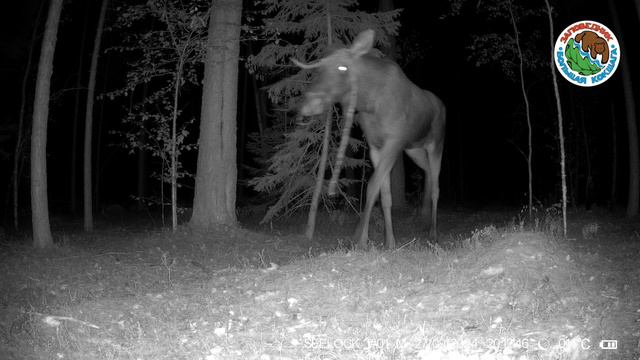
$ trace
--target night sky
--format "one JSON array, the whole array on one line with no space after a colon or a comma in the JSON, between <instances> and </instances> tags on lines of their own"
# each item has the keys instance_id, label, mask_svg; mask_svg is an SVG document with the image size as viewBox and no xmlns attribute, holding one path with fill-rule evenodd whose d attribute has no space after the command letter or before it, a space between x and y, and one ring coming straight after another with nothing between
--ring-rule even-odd
<instances>
[{"instance_id":1,"label":"night sky","mask_svg":"<svg viewBox=\"0 0 640 360\"><path fill-rule=\"evenodd\" d=\"M498 64L475 67L475 55L469 48L475 35L496 31L510 31L510 25L501 19L489 19L475 12L475 1L470 1L460 15L443 17L450 9L448 1L402 1L396 0L396 7L403 8L399 44L400 57L412 58L401 52L411 49L419 53L413 60L400 62L409 78L421 87L431 90L443 99L448 111L448 124L441 178L441 205L446 206L476 207L489 206L518 207L526 202L527 177L526 164L518 149L526 147L526 126L522 96L518 83L507 78ZM628 178L626 121L621 76L623 70L620 66L615 75L604 84L593 88L580 88L570 84L558 75L569 156L584 156L584 137L588 139L593 189L590 201L585 196L585 163L577 161L577 200L580 205L591 201L604 206L610 201L612 158L615 145L618 155L618 186L617 205L624 205ZM86 85L99 1L65 1L58 39L51 92L48 152L49 202L54 215L69 214L69 194L72 123L79 63L82 57L82 85ZM6 189L10 178L21 92L21 85L33 30L41 36L48 3L35 0L7 1L0 22L0 60L1 92L4 108L0 115L0 188ZM548 62L538 68L525 72L527 90L530 96L532 120L534 127L534 190L536 198L547 205L560 200L556 110ZM126 207L131 205L130 195L136 192L137 158L109 143L115 140L109 132L118 128L125 114L123 102L97 101L96 106L95 142L100 145L98 174L99 184L98 208L117 203ZM627 58L633 80L638 80L640 70L636 65L640 56L635 38L640 32L638 16L633 2L614 2L621 21L621 29L615 25L606 2L584 1L556 2L555 37L562 28L578 20L594 20L605 24L623 41L622 52ZM111 53L101 56L96 93L122 86L126 70L121 59ZM522 25L523 38L535 40L525 45L533 51L551 54L546 13L526 20ZM246 106L238 112L246 112L247 132L256 131L254 100L243 101L243 80L247 73L241 65L238 103ZM37 60L36 56L27 90L27 123L30 124ZM0 218L5 223L9 222L7 191L0 194ZM20 186L23 204L28 204L28 164ZM193 194L186 188L181 191L180 203L189 207ZM117 42L119 34L106 33L102 44L108 46ZM117 0L113 0L107 16L107 26L116 16ZM185 166L195 172L195 154L185 156ZM412 190L411 175L417 169L411 164L407 169L408 190ZM193 99L184 99L199 110L199 94L193 94ZM81 171L78 167L78 199L80 199ZM157 182L148 183L149 192L155 191ZM244 44L240 50L245 57L250 49ZM364 9L378 3L361 1ZM249 153L243 152L244 162L251 162ZM33 48L38 53L40 48L40 36ZM77 161L81 164L81 137ZM82 36L86 36L86 45L81 50ZM613 143L612 130L616 132L617 144ZM247 203L242 194L237 203ZM83 103L87 93L83 91L80 98ZM245 2L245 9L251 9L252 4ZM638 84L635 99L638 104Z\"/></svg>"}]
</instances>

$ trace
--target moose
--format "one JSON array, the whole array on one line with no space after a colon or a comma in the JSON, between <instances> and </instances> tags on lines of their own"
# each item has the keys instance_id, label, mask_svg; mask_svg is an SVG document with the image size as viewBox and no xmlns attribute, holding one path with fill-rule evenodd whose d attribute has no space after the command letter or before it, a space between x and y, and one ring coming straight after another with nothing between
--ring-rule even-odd
<instances>
[{"instance_id":1,"label":"moose","mask_svg":"<svg viewBox=\"0 0 640 360\"><path fill-rule=\"evenodd\" d=\"M366 249L368 245L368 228L373 207L380 193L385 227L385 240L387 248L392 249L396 246L393 230L391 212L390 171L403 150L425 173L425 187L422 212L431 236L435 240L437 232L437 209L439 194L439 176L445 136L445 105L434 93L422 89L410 81L396 63L387 59L377 58L369 53L374 43L374 31L370 29L358 34L350 47L337 50L313 64L307 64L291 59L295 64L304 69L319 68L320 74L307 90L299 111L302 116L320 115L335 103L341 103L343 110L350 105L357 113L357 120L367 141L374 170L367 187L365 208L354 236L358 248ZM337 153L336 168L341 163L345 155L343 146ZM348 140L349 132L347 128L343 133L343 143Z\"/></svg>"}]
</instances>

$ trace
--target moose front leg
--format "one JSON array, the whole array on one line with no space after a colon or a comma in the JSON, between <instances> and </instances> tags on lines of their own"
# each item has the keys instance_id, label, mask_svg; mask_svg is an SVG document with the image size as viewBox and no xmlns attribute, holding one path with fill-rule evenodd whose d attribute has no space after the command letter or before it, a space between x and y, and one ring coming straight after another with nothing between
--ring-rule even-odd
<instances>
[{"instance_id":1,"label":"moose front leg","mask_svg":"<svg viewBox=\"0 0 640 360\"><path fill-rule=\"evenodd\" d=\"M372 146L370 148L370 156L375 170L368 184L365 208L354 236L359 248L365 249L368 248L368 232L371 213L379 194L381 195L381 200L385 224L385 238L386 246L391 249L395 248L395 239L393 233L391 210L392 203L391 196L389 175L397 157L401 150L399 143L389 141L379 150Z\"/></svg>"}]
</instances>

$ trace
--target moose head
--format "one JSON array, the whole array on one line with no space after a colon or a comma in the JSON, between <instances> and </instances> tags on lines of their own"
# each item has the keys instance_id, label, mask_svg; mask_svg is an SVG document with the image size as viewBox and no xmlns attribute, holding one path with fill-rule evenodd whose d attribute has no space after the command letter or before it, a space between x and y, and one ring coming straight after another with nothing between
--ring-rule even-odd
<instances>
[{"instance_id":1,"label":"moose head","mask_svg":"<svg viewBox=\"0 0 640 360\"><path fill-rule=\"evenodd\" d=\"M313 64L305 64L292 58L292 62L301 68L306 69L311 69L318 68L320 73L316 80L310 86L305 94L305 98L300 108L300 113L304 116L318 115L326 111L328 107L337 102L344 104L348 101L348 94L353 90L358 73L361 69L358 65L358 60L372 49L374 40L374 31L369 29L360 33L354 40L351 47L337 50Z\"/></svg>"}]
</instances>

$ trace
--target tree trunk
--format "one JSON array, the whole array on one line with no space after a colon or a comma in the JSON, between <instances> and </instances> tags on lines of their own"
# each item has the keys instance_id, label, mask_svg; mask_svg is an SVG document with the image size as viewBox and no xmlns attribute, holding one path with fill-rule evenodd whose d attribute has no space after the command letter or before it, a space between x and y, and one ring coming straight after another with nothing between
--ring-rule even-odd
<instances>
[{"instance_id":1,"label":"tree trunk","mask_svg":"<svg viewBox=\"0 0 640 360\"><path fill-rule=\"evenodd\" d=\"M75 93L74 106L74 110L71 131L71 162L70 171L69 192L70 210L73 217L77 216L77 154L78 132L78 122L81 103L80 99L84 66L84 55L86 42L89 14L90 4L85 4L86 8L84 16L83 31L81 38L81 42L78 55L78 68Z\"/></svg>"},{"instance_id":2,"label":"tree trunk","mask_svg":"<svg viewBox=\"0 0 640 360\"><path fill-rule=\"evenodd\" d=\"M609 205L609 209L613 211L616 205L617 187L618 158L617 139L617 124L616 117L615 108L613 103L610 104L612 139L612 160L611 179L610 196Z\"/></svg>"},{"instance_id":3,"label":"tree trunk","mask_svg":"<svg viewBox=\"0 0 640 360\"><path fill-rule=\"evenodd\" d=\"M548 0L545 0L547 10L550 34L550 46L551 50L550 64L555 95L558 121L558 129L560 148L561 185L562 189L562 208L563 230L563 235L565 239L567 235L567 197L566 174L565 147L564 141L563 122L562 110L559 90L557 80L556 69L554 59L555 54L553 53L554 43L554 33L552 9Z\"/></svg>"},{"instance_id":4,"label":"tree trunk","mask_svg":"<svg viewBox=\"0 0 640 360\"><path fill-rule=\"evenodd\" d=\"M23 135L25 112L26 114L26 91L31 71L31 66L33 59L33 52L36 41L36 35L39 28L40 17L44 6L40 6L33 29L31 37L25 70L22 81L21 92L21 100L17 132L17 137L13 161L12 185L13 197L13 221L14 229L18 231L19 225L19 218L18 214L19 204L19 187L21 171L21 164L22 152L24 148L24 133Z\"/></svg>"},{"instance_id":5,"label":"tree trunk","mask_svg":"<svg viewBox=\"0 0 640 360\"><path fill-rule=\"evenodd\" d=\"M136 187L137 199L136 210L140 211L146 208L146 204L145 200L146 192L146 154L142 149L137 149L137 183Z\"/></svg>"},{"instance_id":6,"label":"tree trunk","mask_svg":"<svg viewBox=\"0 0 640 360\"><path fill-rule=\"evenodd\" d=\"M313 239L316 223L317 211L322 191L322 185L324 184L325 180L324 180L329 147L329 140L331 132L331 128L333 117L333 108L332 108L326 112L326 116L324 129L323 140L321 151L321 155L316 176L316 182L311 202L310 210L308 216L307 226L305 232L306 239Z\"/></svg>"},{"instance_id":7,"label":"tree trunk","mask_svg":"<svg viewBox=\"0 0 640 360\"><path fill-rule=\"evenodd\" d=\"M190 225L195 229L206 230L219 225L236 226L237 222L235 210L237 173L236 160L236 123L240 29L242 8L242 0L213 0L208 34L200 128L200 136L193 210Z\"/></svg>"},{"instance_id":8,"label":"tree trunk","mask_svg":"<svg viewBox=\"0 0 640 360\"><path fill-rule=\"evenodd\" d=\"M533 222L533 184L532 161L532 127L529 100L526 91L524 75L524 58L519 39L519 34L515 16L512 7L512 2L509 0L508 4L509 6L510 19L512 24L514 35L518 53L519 63L519 76L522 94L525 106L526 116L528 131L528 152L526 157L528 172L528 214L529 222Z\"/></svg>"},{"instance_id":9,"label":"tree trunk","mask_svg":"<svg viewBox=\"0 0 640 360\"><path fill-rule=\"evenodd\" d=\"M242 180L244 177L244 150L246 146L245 143L247 125L246 127L248 100L248 79L249 73L245 65L242 72L242 85L241 89L242 97L241 95L242 103L240 109L241 113L240 117L238 147L239 151L237 155L238 171L238 178ZM237 192L237 196L241 199L244 199L244 186L240 186Z\"/></svg>"},{"instance_id":10,"label":"tree trunk","mask_svg":"<svg viewBox=\"0 0 640 360\"><path fill-rule=\"evenodd\" d=\"M401 210L406 208L406 182L405 177L404 154L399 155L392 169L390 176L390 183L392 199L392 208L395 210ZM395 61L397 57L396 46L396 37L389 37L389 45L382 50L388 58ZM390 11L395 9L394 2L393 0L379 0L378 5L378 10L382 12L385 11ZM425 193L428 189L424 189Z\"/></svg>"},{"instance_id":11,"label":"tree trunk","mask_svg":"<svg viewBox=\"0 0 640 360\"><path fill-rule=\"evenodd\" d=\"M627 121L627 128L629 148L629 186L628 191L627 214L628 218L639 215L640 185L640 166L637 121L636 115L634 95L630 71L629 61L626 58L626 54L621 57L621 65L625 103L625 109Z\"/></svg>"},{"instance_id":12,"label":"tree trunk","mask_svg":"<svg viewBox=\"0 0 640 360\"><path fill-rule=\"evenodd\" d=\"M108 0L103 0L97 26L92 55L86 105L85 131L84 138L84 157L83 170L84 184L83 188L84 204L84 231L93 231L93 209L92 186L92 142L93 120L93 109L97 69L101 43L102 35Z\"/></svg>"},{"instance_id":13,"label":"tree trunk","mask_svg":"<svg viewBox=\"0 0 640 360\"><path fill-rule=\"evenodd\" d=\"M179 103L179 93L182 80L182 73L184 65L184 59L185 53L183 50L180 55L180 59L177 65L176 70L174 90L172 123L171 140L171 162L170 166L171 186L171 203L172 225L172 231L176 232L177 228L177 180L178 176L177 172L178 168L177 147L177 120L179 109L178 107Z\"/></svg>"},{"instance_id":14,"label":"tree trunk","mask_svg":"<svg viewBox=\"0 0 640 360\"><path fill-rule=\"evenodd\" d=\"M146 168L147 164L147 153L143 149L139 148L137 150L137 184L136 188L137 198L137 203L136 208L140 211L147 207L147 203L145 198L147 194L147 172ZM142 99L147 98L148 94L148 90L149 84L145 83L142 88ZM141 142L146 142L145 132L143 129L140 129L138 135ZM133 97L133 94L130 95Z\"/></svg>"},{"instance_id":15,"label":"tree trunk","mask_svg":"<svg viewBox=\"0 0 640 360\"><path fill-rule=\"evenodd\" d=\"M31 152L31 194L33 239L35 248L45 248L53 245L49 219L47 188L46 146L47 142L47 126L49 107L50 86L58 27L61 13L63 0L51 0L41 49L36 86L32 127Z\"/></svg>"},{"instance_id":16,"label":"tree trunk","mask_svg":"<svg viewBox=\"0 0 640 360\"><path fill-rule=\"evenodd\" d=\"M327 110L326 114L321 154L319 161L314 189L311 200L310 207L305 235L308 239L312 239L314 234L316 222L317 212L324 182L324 177L328 155L330 135L332 126L333 112L333 106L331 109ZM333 29L331 19L331 15L327 7L326 11L327 35L327 39L328 49L332 46ZM345 126L347 125L348 121L345 121ZM349 117L349 112L345 115ZM350 103L350 108L353 106Z\"/></svg>"},{"instance_id":17,"label":"tree trunk","mask_svg":"<svg viewBox=\"0 0 640 360\"><path fill-rule=\"evenodd\" d=\"M256 116L258 128L259 135L261 140L263 140L265 128L266 128L267 124L265 123L266 109L265 99L258 84L255 74L247 72L246 75L251 77L254 99L256 112ZM251 54L253 54L252 44L251 40L247 41L248 51Z\"/></svg>"},{"instance_id":18,"label":"tree trunk","mask_svg":"<svg viewBox=\"0 0 640 360\"><path fill-rule=\"evenodd\" d=\"M590 210L592 205L593 181L591 167L591 157L589 139L587 132L585 123L585 119L584 108L580 107L579 112L580 110L579 118L582 136L583 143L583 147L585 151L585 173L584 196L584 200L585 210ZM578 141L575 142L579 143Z\"/></svg>"},{"instance_id":19,"label":"tree trunk","mask_svg":"<svg viewBox=\"0 0 640 360\"><path fill-rule=\"evenodd\" d=\"M95 132L95 139L94 141L95 155L91 157L94 159L94 167L93 176L94 182L93 191L93 200L94 208L100 208L101 200L101 190L104 168L102 164L102 152L103 134L105 100L100 102L99 110L97 114L97 128ZM102 92L106 93L107 81L109 74L109 57L106 57L106 61L102 69L103 76L102 85Z\"/></svg>"},{"instance_id":20,"label":"tree trunk","mask_svg":"<svg viewBox=\"0 0 640 360\"><path fill-rule=\"evenodd\" d=\"M629 53L627 52L619 57L623 87L625 103L625 109L627 121L628 146L629 156L629 173L628 196L626 216L630 217L639 215L640 195L640 159L638 139L638 134L634 95L629 63L628 59ZM623 38L622 29L616 7L613 1L609 1L609 5L614 25L617 30L619 44L621 49L625 48ZM638 1L635 5L639 6Z\"/></svg>"}]
</instances>

